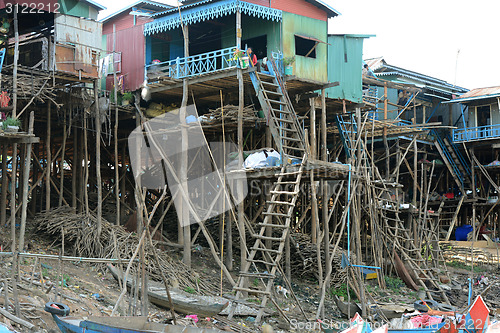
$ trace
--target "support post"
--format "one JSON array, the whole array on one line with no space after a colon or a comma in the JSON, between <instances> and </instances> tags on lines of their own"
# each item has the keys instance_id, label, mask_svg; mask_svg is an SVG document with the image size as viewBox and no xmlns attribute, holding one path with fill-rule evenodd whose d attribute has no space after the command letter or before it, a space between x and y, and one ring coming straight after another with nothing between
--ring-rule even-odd
<instances>
[{"instance_id":1,"label":"support post","mask_svg":"<svg viewBox=\"0 0 500 333\"><path fill-rule=\"evenodd\" d=\"M45 210L48 212L51 206L50 200L51 188L51 171L52 167L51 150L51 108L52 102L48 100L47 109L47 116L46 147L46 166L47 170L46 174L45 189L46 193Z\"/></svg>"},{"instance_id":2,"label":"support post","mask_svg":"<svg viewBox=\"0 0 500 333\"><path fill-rule=\"evenodd\" d=\"M188 147L188 135L186 127L186 123L188 96L188 78L183 78L183 92L182 96L181 109L179 113L180 118L182 142L182 146L181 153L182 151L180 174L181 185L188 194L187 181L188 157L187 153ZM180 201L184 201L182 205L182 217L183 221L179 221L179 224L182 229L183 239L183 262L189 267L191 267L191 228L189 222L189 212L188 208L189 202L185 202L190 199L187 197L183 197ZM187 59L189 55L189 33L187 25L183 25L184 49L184 55Z\"/></svg>"},{"instance_id":3,"label":"support post","mask_svg":"<svg viewBox=\"0 0 500 333\"><path fill-rule=\"evenodd\" d=\"M19 240L19 251L24 253L25 230L26 226L28 199L30 167L31 163L31 157L32 143L30 142L26 144L25 165L23 171L23 183L22 190L23 188L22 203L21 220ZM28 133L33 135L34 117L34 111L31 111L29 118L29 126Z\"/></svg>"},{"instance_id":4,"label":"support post","mask_svg":"<svg viewBox=\"0 0 500 333\"><path fill-rule=\"evenodd\" d=\"M0 209L0 224L5 226L6 222L6 209L7 199L8 187L7 164L7 160L8 158L7 153L8 145L3 143L2 148L2 179L1 186L2 192L1 190Z\"/></svg>"},{"instance_id":5,"label":"support post","mask_svg":"<svg viewBox=\"0 0 500 333\"><path fill-rule=\"evenodd\" d=\"M309 98L310 106L310 146L311 158L313 161L316 157L316 114L314 98ZM317 208L316 195L315 191L316 187L314 184L314 178L311 172L311 186L313 193L311 193L312 197L312 206L311 213L312 211L311 234L311 240L313 244L316 244L317 240L318 227L317 226L318 217L317 216Z\"/></svg>"},{"instance_id":6,"label":"support post","mask_svg":"<svg viewBox=\"0 0 500 333\"><path fill-rule=\"evenodd\" d=\"M242 69L237 69L238 89L238 113L237 136L237 140L239 155L239 166L243 165L243 148L244 143L243 136L243 120L244 98L244 85ZM244 218L245 220L244 211L244 201L240 201L237 208L238 228L240 232L240 242L241 254L240 267L245 267L247 264L247 257L246 236ZM237 11L236 13L237 47L241 47L241 12ZM243 191L243 180L237 180L237 193L238 197L242 195Z\"/></svg>"},{"instance_id":7,"label":"support post","mask_svg":"<svg viewBox=\"0 0 500 333\"><path fill-rule=\"evenodd\" d=\"M101 128L102 126L101 121L100 110L98 100L98 82L96 79L94 82L95 115L96 139L96 145L95 162L96 166L97 198L97 210L96 214L97 234L99 236L101 235L102 227L102 193L101 170Z\"/></svg>"},{"instance_id":8,"label":"support post","mask_svg":"<svg viewBox=\"0 0 500 333\"><path fill-rule=\"evenodd\" d=\"M114 65L113 67L113 71L115 107L115 114L114 137L114 153L115 175L115 190L116 212L116 225L120 225L120 212L120 193L119 178L118 145L118 130L119 116L117 102L117 85L116 70ZM114 62L115 53L116 47L116 28L114 23L113 26L113 64Z\"/></svg>"}]
</instances>

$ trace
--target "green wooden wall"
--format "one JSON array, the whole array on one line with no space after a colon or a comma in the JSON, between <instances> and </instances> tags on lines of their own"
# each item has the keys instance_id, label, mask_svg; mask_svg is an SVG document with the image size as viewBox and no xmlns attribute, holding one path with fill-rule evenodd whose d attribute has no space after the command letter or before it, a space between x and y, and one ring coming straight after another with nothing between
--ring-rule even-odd
<instances>
[{"instance_id":1,"label":"green wooden wall","mask_svg":"<svg viewBox=\"0 0 500 333\"><path fill-rule=\"evenodd\" d=\"M344 35L328 35L328 63L328 81L333 82L339 81L339 86L326 89L326 97L336 99L345 99L354 103L362 103L362 71L363 63L362 59L363 51L363 40L367 37Z\"/></svg>"},{"instance_id":2,"label":"green wooden wall","mask_svg":"<svg viewBox=\"0 0 500 333\"><path fill-rule=\"evenodd\" d=\"M283 53L286 58L295 55L295 34L316 38L324 42L327 42L327 22L294 14L283 12L282 33ZM327 82L328 78L327 71L327 45L320 42L316 48L316 58L300 56L295 56L294 69L293 74L300 78L323 82Z\"/></svg>"}]
</instances>

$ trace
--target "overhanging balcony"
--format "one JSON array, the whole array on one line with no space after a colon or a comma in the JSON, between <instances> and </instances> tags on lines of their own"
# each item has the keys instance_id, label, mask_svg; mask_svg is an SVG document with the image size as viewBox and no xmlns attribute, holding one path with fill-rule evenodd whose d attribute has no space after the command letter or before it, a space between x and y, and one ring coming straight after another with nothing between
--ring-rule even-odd
<instances>
[{"instance_id":1,"label":"overhanging balcony","mask_svg":"<svg viewBox=\"0 0 500 333\"><path fill-rule=\"evenodd\" d=\"M459 129L453 129L452 135L453 141L456 143L461 142L465 142L485 140L500 139L500 124L493 125L489 125L476 127L472 127Z\"/></svg>"},{"instance_id":2,"label":"overhanging balcony","mask_svg":"<svg viewBox=\"0 0 500 333\"><path fill-rule=\"evenodd\" d=\"M150 65L146 65L146 72L148 81L152 81L169 78L170 79L180 79L203 75L229 69L236 68L238 63L234 56L236 46L232 47L182 58L178 58L171 60Z\"/></svg>"}]
</instances>

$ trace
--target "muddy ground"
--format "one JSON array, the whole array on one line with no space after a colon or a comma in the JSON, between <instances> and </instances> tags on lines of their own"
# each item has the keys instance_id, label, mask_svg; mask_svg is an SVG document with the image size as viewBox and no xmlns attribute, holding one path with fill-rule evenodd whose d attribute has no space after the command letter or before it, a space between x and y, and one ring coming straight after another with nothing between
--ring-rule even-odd
<instances>
[{"instance_id":1,"label":"muddy ground","mask_svg":"<svg viewBox=\"0 0 500 333\"><path fill-rule=\"evenodd\" d=\"M47 332L59 332L51 316L43 310L45 303L56 300L67 304L71 309L71 316L110 316L120 293L119 285L103 266L82 262L64 262L60 265L59 260L39 259L36 266L33 258L21 259L19 289L20 317L36 325L34 331ZM472 276L474 282L482 281L474 287L474 296L482 293L494 317L500 309L500 271L497 265L475 266L473 275L469 266L454 262L448 269L453 280L443 285L450 301L458 310L467 307L468 278ZM293 280L293 289L307 317L306 319L292 297L276 296L276 300L285 313L292 321L292 325L282 318L272 305L268 305L271 315L265 318L265 322L271 325L275 332L305 331L304 326L300 328L296 323L314 319L320 298L320 292L316 281L308 280L297 281ZM367 291L378 302L411 306L418 298L418 293L406 288L398 278L386 278L387 288L383 290L378 287L375 280L368 281ZM184 319L184 315L177 314L181 324L218 328L230 331L237 331L238 327L248 332L258 330L261 325L254 325L254 317L240 317L228 322L227 317L199 318L198 323L194 324L191 319ZM220 280L220 270L215 266L208 248L198 247L193 254L193 267L198 271L203 272L210 277L210 282L218 285ZM27 238L27 252L58 255L61 249L59 244L28 227ZM0 303L5 306L5 291L2 282L11 277L12 265L10 257L0 257L0 267L1 289ZM341 322L346 320L336 306L332 294L326 299L324 320ZM161 323L171 323L171 316L169 311L148 303L149 319ZM133 297L126 296L118 310L121 315L140 314L140 299L136 304ZM10 228L3 228L0 233L0 244L4 250L10 248ZM0 315L0 320L8 327L16 331L25 332L30 330ZM11 288L8 295L9 309L13 309L13 296ZM340 289L330 291L338 296L347 296L346 291ZM231 296L231 291L225 283L223 293ZM248 302L260 303L256 297L249 296ZM180 253L171 249L171 255L180 259ZM66 249L66 255L72 255L71 249ZM236 278L237 266L234 271Z\"/></svg>"}]
</instances>

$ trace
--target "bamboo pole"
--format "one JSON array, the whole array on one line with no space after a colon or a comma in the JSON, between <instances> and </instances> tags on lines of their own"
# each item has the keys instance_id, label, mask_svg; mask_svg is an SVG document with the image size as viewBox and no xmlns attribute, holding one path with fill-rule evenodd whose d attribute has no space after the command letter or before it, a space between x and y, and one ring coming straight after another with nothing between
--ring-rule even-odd
<instances>
[{"instance_id":1,"label":"bamboo pole","mask_svg":"<svg viewBox=\"0 0 500 333\"><path fill-rule=\"evenodd\" d=\"M238 113L237 136L237 140L239 155L238 165L242 167L243 163L244 140L243 139L243 120L244 98L244 85L242 69L237 69L238 89ZM237 222L240 235L240 267L245 267L247 263L247 250L245 226L244 219L245 221L244 202L242 199L237 208ZM236 15L237 41L238 49L242 48L241 47L241 12L237 11ZM237 196L240 197L243 195L243 180L237 180Z\"/></svg>"},{"instance_id":2,"label":"bamboo pole","mask_svg":"<svg viewBox=\"0 0 500 333\"><path fill-rule=\"evenodd\" d=\"M17 144L13 143L11 189L11 201L10 205L11 209L11 225L12 251L17 254L15 241L16 235L15 231L16 209L16 186L17 172L16 168L17 162ZM14 6L14 31L15 39L13 77L13 110L12 115L16 118L17 108L17 76L19 52L18 12L18 6ZM15 312L16 316L20 316L20 310L17 289L17 282L18 276L17 272L18 268L18 258L16 254L13 259L12 278L13 295L15 302ZM6 290L6 294L8 294L8 290L7 283L5 283ZM8 307L4 310L8 311Z\"/></svg>"},{"instance_id":3,"label":"bamboo pole","mask_svg":"<svg viewBox=\"0 0 500 333\"><path fill-rule=\"evenodd\" d=\"M102 192L101 169L101 132L102 126L101 122L100 109L98 101L98 82L96 79L94 82L95 115L96 137L96 149L95 158L96 170L97 192L97 211L96 216L97 232L98 238L101 234L102 230Z\"/></svg>"},{"instance_id":4,"label":"bamboo pole","mask_svg":"<svg viewBox=\"0 0 500 333\"><path fill-rule=\"evenodd\" d=\"M45 209L47 212L50 210L51 204L50 200L51 192L50 184L51 176L52 163L51 154L51 108L52 102L48 100L47 105L47 116L46 147L46 165L47 171L45 185L45 189L46 193L45 194L46 198L45 203Z\"/></svg>"},{"instance_id":5,"label":"bamboo pole","mask_svg":"<svg viewBox=\"0 0 500 333\"><path fill-rule=\"evenodd\" d=\"M63 124L63 137L62 146L60 168L60 180L59 199L58 206L61 207L62 205L63 198L64 180L64 167L65 155L67 136L67 128L68 126L66 120L66 109L65 107L63 114L64 119Z\"/></svg>"},{"instance_id":6,"label":"bamboo pole","mask_svg":"<svg viewBox=\"0 0 500 333\"><path fill-rule=\"evenodd\" d=\"M30 142L26 144L26 155L25 164L23 172L23 190L22 203L21 220L19 240L19 251L24 252L25 233L27 214L29 184L29 180L31 160L32 143ZM29 128L28 133L33 135L34 117L34 111L31 111L29 118Z\"/></svg>"},{"instance_id":7,"label":"bamboo pole","mask_svg":"<svg viewBox=\"0 0 500 333\"><path fill-rule=\"evenodd\" d=\"M114 83L115 113L114 136L114 150L115 178L115 190L116 212L116 225L120 225L120 213L121 215L120 206L120 197L119 174L118 149L118 131L119 115L117 103L117 87L116 70L114 65L113 68L113 77ZM113 23L113 61L114 61L116 46L116 27Z\"/></svg>"},{"instance_id":8,"label":"bamboo pole","mask_svg":"<svg viewBox=\"0 0 500 333\"><path fill-rule=\"evenodd\" d=\"M2 174L1 190L2 188L0 203L0 224L5 226L6 222L6 209L7 201L8 187L7 164L7 160L8 158L7 153L8 145L3 143L2 148Z\"/></svg>"},{"instance_id":9,"label":"bamboo pole","mask_svg":"<svg viewBox=\"0 0 500 333\"><path fill-rule=\"evenodd\" d=\"M81 160L79 157L78 133L79 132L75 129L73 132L73 154L71 167L72 179L72 200L71 205L75 210L76 212L77 206L77 185L78 177L77 179L79 167L77 166L80 165L81 167Z\"/></svg>"},{"instance_id":10,"label":"bamboo pole","mask_svg":"<svg viewBox=\"0 0 500 333\"><path fill-rule=\"evenodd\" d=\"M89 165L88 155L87 124L87 115L86 111L84 111L83 122L84 123L83 128L83 141L84 165L83 169L84 175L84 181L82 185L83 185L81 189L83 193L84 199L84 210L87 215L89 214L89 207L88 188L87 183L88 185L89 173L89 168L88 163Z\"/></svg>"},{"instance_id":11,"label":"bamboo pole","mask_svg":"<svg viewBox=\"0 0 500 333\"><path fill-rule=\"evenodd\" d=\"M318 235L317 216L317 212L316 191L315 193L316 186L315 186L313 173L311 171L311 185L312 191L311 195L312 205L311 213L312 211L311 234L311 242L316 245L317 242ZM314 98L309 98L310 106L310 145L311 159L316 159L316 114Z\"/></svg>"},{"instance_id":12,"label":"bamboo pole","mask_svg":"<svg viewBox=\"0 0 500 333\"><path fill-rule=\"evenodd\" d=\"M187 185L188 154L187 153L189 147L188 144L188 135L186 127L186 123L188 96L188 80L186 77L183 81L183 92L182 96L181 109L179 113L180 118L182 142L180 175L181 185L186 193L189 193ZM183 221L179 221L179 224L183 231L183 262L189 267L191 267L191 230L189 220L189 211L187 208L189 197L183 197L181 201L182 205L181 215ZM182 28L183 29L184 47L184 55L187 59L189 55L189 35L188 26L184 24Z\"/></svg>"}]
</instances>

